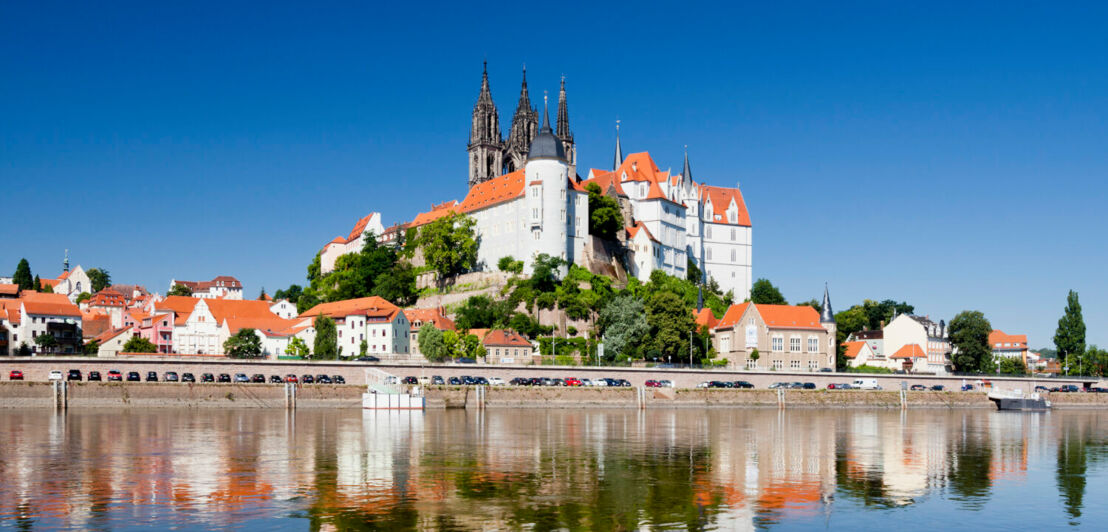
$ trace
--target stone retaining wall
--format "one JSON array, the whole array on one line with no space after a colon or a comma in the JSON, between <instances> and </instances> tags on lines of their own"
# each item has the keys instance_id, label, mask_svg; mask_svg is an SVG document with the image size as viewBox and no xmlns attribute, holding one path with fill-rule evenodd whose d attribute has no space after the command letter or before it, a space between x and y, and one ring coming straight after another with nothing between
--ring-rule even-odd
<instances>
[{"instance_id":1,"label":"stone retaining wall","mask_svg":"<svg viewBox=\"0 0 1108 532\"><path fill-rule=\"evenodd\" d=\"M72 382L68 384L68 404L70 408L99 407L132 407L153 408L158 407L285 408L284 385L256 384L218 384L206 383L186 384L164 383L104 383ZM360 407L364 387L347 385L301 385L297 390L297 406L301 408L326 407ZM53 407L51 384L40 382L4 382L0 387L0 407Z\"/></svg>"}]
</instances>

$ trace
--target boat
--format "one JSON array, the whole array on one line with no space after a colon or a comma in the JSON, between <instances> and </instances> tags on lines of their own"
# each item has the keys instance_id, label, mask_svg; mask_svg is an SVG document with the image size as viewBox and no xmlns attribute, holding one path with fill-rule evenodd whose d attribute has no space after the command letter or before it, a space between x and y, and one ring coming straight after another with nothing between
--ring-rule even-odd
<instances>
[{"instance_id":1,"label":"boat","mask_svg":"<svg viewBox=\"0 0 1108 532\"><path fill-rule=\"evenodd\" d=\"M1026 397L1021 390L999 391L990 391L987 398L996 404L999 411L1045 411L1051 409L1051 403L1037 393L1033 393Z\"/></svg>"}]
</instances>

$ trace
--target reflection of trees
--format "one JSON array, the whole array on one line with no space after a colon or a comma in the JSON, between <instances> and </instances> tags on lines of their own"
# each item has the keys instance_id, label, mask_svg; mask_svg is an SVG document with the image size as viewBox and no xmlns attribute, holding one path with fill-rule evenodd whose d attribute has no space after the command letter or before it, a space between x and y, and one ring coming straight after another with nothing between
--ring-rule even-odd
<instances>
[{"instance_id":1,"label":"reflection of trees","mask_svg":"<svg viewBox=\"0 0 1108 532\"><path fill-rule=\"evenodd\" d=\"M1086 486L1088 466L1102 460L1108 452L1108 443L1103 439L1094 439L1090 433L1088 416L1079 417L1069 416L1065 420L1058 444L1056 478L1060 495L1067 513L1072 520L1082 516L1083 500Z\"/></svg>"},{"instance_id":2,"label":"reflection of trees","mask_svg":"<svg viewBox=\"0 0 1108 532\"><path fill-rule=\"evenodd\" d=\"M888 498L882 471L869 471L854 466L847 452L850 447L846 433L840 433L837 438L835 460L835 469L836 483L839 493L849 499L853 499L868 507L891 508L897 505Z\"/></svg>"},{"instance_id":3,"label":"reflection of trees","mask_svg":"<svg viewBox=\"0 0 1108 532\"><path fill-rule=\"evenodd\" d=\"M987 423L982 422L983 417L966 415L960 425L956 425L948 436L953 442L947 460L949 467L947 478L955 500L963 501L963 508L977 510L982 508L990 494L992 484L991 471L993 464L993 450L989 440Z\"/></svg>"}]
</instances>

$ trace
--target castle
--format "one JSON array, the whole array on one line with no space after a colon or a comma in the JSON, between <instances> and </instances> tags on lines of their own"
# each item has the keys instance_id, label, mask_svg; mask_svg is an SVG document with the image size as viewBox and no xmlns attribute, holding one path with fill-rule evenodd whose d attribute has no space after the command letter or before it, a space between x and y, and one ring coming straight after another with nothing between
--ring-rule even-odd
<instances>
[{"instance_id":1,"label":"castle","mask_svg":"<svg viewBox=\"0 0 1108 532\"><path fill-rule=\"evenodd\" d=\"M537 109L531 106L524 69L522 88L507 141L501 137L498 112L492 98L486 63L483 73L479 95L473 110L468 150L468 192L465 198L432 205L431 211L417 214L411 222L393 228L417 228L454 212L472 216L480 241L477 270L494 270L500 258L508 256L524 261L524 272L530 272L536 255L544 254L584 266L595 237L590 236L587 186L594 184L620 204L626 226L617 239L629 274L644 280L656 269L684 279L691 263L701 272L701 281L715 280L723 291L731 291L738 302L748 298L752 280L752 225L740 188L711 186L693 181L687 151L681 174L661 171L648 152L633 153L624 158L617 126L612 170L591 169L584 180L577 173L577 151L569 123L564 76L561 81L555 127L551 126L548 104L544 95L543 123L539 125ZM380 229L379 215L372 214L360 220L348 237L336 237L321 250L321 264L325 274L338 256L354 250L370 219ZM388 241L390 229L376 235L379 240Z\"/></svg>"}]
</instances>

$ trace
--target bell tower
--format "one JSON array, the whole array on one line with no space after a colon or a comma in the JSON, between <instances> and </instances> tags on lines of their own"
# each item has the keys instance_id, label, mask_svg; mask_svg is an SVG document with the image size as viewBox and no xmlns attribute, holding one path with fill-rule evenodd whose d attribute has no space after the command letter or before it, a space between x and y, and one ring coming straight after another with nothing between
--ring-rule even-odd
<instances>
[{"instance_id":1,"label":"bell tower","mask_svg":"<svg viewBox=\"0 0 1108 532\"><path fill-rule=\"evenodd\" d=\"M498 114L491 95L488 78L486 61L483 68L482 83L478 100L473 109L470 140L467 147L469 159L468 183L470 187L500 175L503 165L504 145L500 131Z\"/></svg>"}]
</instances>

